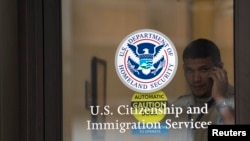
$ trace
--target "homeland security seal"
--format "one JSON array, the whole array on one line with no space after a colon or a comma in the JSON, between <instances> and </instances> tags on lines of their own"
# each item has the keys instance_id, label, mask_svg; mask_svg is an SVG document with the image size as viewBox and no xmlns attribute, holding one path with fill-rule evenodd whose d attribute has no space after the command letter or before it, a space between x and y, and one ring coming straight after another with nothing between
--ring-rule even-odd
<instances>
[{"instance_id":1,"label":"homeland security seal","mask_svg":"<svg viewBox=\"0 0 250 141\"><path fill-rule=\"evenodd\" d=\"M167 36L160 32L155 30L149 29L141 29L133 32L123 39L123 40L119 45L116 52L115 65L116 71L118 76L123 83L129 88L137 92L144 93L148 93L155 92L163 88L170 83L176 73L178 61L177 52L173 43Z\"/></svg>"}]
</instances>

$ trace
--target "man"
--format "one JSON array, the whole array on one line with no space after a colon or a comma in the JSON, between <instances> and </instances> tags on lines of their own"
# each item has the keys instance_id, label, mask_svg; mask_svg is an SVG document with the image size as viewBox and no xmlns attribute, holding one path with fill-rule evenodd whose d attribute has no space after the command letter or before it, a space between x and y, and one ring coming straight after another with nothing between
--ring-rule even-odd
<instances>
[{"instance_id":1,"label":"man","mask_svg":"<svg viewBox=\"0 0 250 141\"><path fill-rule=\"evenodd\" d=\"M223 67L223 63L221 60L220 52L216 44L209 40L205 39L196 39L189 44L184 50L183 55L183 68L185 77L191 92L190 94L184 95L178 98L173 104L173 105L182 107L184 110L186 109L180 117L174 117L171 119L179 122L192 121L193 123L200 122L205 122L211 124L234 124L235 117L234 116L234 93L233 88L229 86L228 82L227 73ZM194 127L190 128L183 127L182 129L171 129L169 134L172 141L207 141L207 128L198 128ZM198 113L197 111L194 113L190 113L187 108L193 109L189 107L199 107L201 110L203 106L203 112Z\"/></svg>"}]
</instances>

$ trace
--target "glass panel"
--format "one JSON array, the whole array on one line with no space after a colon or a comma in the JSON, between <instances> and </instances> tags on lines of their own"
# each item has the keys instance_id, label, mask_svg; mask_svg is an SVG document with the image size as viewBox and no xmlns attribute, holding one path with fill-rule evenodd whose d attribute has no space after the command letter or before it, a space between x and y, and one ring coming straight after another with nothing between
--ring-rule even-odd
<instances>
[{"instance_id":1,"label":"glass panel","mask_svg":"<svg viewBox=\"0 0 250 141\"><path fill-rule=\"evenodd\" d=\"M190 130L180 131L177 135L169 130L166 133L156 134L161 131L151 130L144 134L133 134L131 125L121 130L121 123L137 123L138 121L133 114L123 115L118 113L117 109L123 105L130 107L132 98L136 92L130 89L124 85L117 75L115 63L116 52L120 44L126 36L135 31L141 29L154 29L166 35L173 43L176 49L178 56L178 65L176 73L170 83L162 89L167 98L168 107L179 97L190 92L190 89L185 77L183 70L182 54L185 47L192 41L199 38L206 38L216 43L220 50L223 67L227 72L228 83L234 87L233 18L233 0L135 0L75 0L62 0L63 62L63 141L79 141L83 140L90 141L100 140L107 141L124 141L131 140L136 141L167 140L176 141L182 138L186 141ZM108 124L97 124L93 128L92 121L99 121L95 119L99 119ZM160 122L165 122L172 115L168 112ZM96 58L103 63L93 64L92 58ZM203 87L207 82L199 82L195 87ZM204 112L205 117L212 114L211 109L207 107L208 113ZM102 114L95 115L98 111L97 105L101 103L100 110ZM206 139L206 133L201 133L202 138ZM200 120L205 120L203 116ZM92 68L95 64L95 69ZM169 139L175 136L174 139Z\"/></svg>"}]
</instances>

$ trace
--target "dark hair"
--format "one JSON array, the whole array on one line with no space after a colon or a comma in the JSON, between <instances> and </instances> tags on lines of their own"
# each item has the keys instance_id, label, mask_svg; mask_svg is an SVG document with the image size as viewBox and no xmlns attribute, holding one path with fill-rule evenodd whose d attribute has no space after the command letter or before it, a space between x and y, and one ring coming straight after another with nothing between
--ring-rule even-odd
<instances>
[{"instance_id":1,"label":"dark hair","mask_svg":"<svg viewBox=\"0 0 250 141\"><path fill-rule=\"evenodd\" d=\"M211 57L213 63L216 65L221 62L221 59L220 52L216 44L213 42L207 39L205 39L199 38L201 39L197 39L188 44L184 50L183 55L183 60L186 59L190 58L193 59L200 58L204 58Z\"/></svg>"}]
</instances>

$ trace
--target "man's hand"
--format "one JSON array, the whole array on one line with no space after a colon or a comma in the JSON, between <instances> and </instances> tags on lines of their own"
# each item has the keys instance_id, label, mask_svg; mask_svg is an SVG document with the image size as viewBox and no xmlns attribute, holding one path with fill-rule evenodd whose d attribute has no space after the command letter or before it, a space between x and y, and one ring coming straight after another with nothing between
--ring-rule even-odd
<instances>
[{"instance_id":1,"label":"man's hand","mask_svg":"<svg viewBox=\"0 0 250 141\"><path fill-rule=\"evenodd\" d=\"M219 103L223 101L225 97L225 94L227 90L228 86L228 79L226 70L221 68L215 67L214 66L213 70L209 76L213 81L213 85L211 93L212 97L215 99L216 103Z\"/></svg>"},{"instance_id":2,"label":"man's hand","mask_svg":"<svg viewBox=\"0 0 250 141\"><path fill-rule=\"evenodd\" d=\"M228 85L228 80L227 73L225 69L217 68L219 67L214 67L212 72L209 76L213 81L213 85L211 93L212 93L212 96L215 100L217 105L218 105L225 101L225 96L227 91ZM220 115L221 115L223 124L234 124L235 120L234 115L234 109L233 109L230 107L224 107L220 109L219 109L218 113L219 111Z\"/></svg>"}]
</instances>

